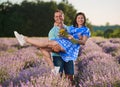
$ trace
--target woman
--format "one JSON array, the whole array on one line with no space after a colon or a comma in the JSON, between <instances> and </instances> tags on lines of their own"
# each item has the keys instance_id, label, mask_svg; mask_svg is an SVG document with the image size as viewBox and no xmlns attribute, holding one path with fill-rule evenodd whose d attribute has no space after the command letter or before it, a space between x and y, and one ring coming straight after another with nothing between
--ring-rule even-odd
<instances>
[{"instance_id":1,"label":"woman","mask_svg":"<svg viewBox=\"0 0 120 87\"><path fill-rule=\"evenodd\" d=\"M68 34L68 38L62 37L61 37L57 39L49 40L44 40L46 39L42 40L42 39L38 41L39 40L35 40L31 38L21 35L16 32L14 32L16 37L21 45L24 45L24 43L29 43L38 47L43 48L47 50L47 52L43 53L44 57L45 55L46 57L51 59L51 57L50 52L54 51L59 53L63 60L67 62L70 60L75 60L77 59L80 47L80 44L84 45L89 37L90 37L90 33L89 29L85 26L86 21L86 17L85 17L84 13L80 12L81 13L76 14L73 25L68 27L67 29L66 29L69 35ZM50 61L45 60L49 63L49 64L51 68L55 68L54 67L52 60ZM51 45L58 45L59 47L58 46L57 50L51 47ZM76 43L72 43L71 39L72 40L73 40L73 38Z\"/></svg>"}]
</instances>

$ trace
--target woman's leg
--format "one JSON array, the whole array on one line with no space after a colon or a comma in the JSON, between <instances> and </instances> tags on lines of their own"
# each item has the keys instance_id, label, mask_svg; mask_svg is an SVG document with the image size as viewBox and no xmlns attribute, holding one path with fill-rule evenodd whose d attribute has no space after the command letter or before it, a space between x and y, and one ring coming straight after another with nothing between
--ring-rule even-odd
<instances>
[{"instance_id":1,"label":"woman's leg","mask_svg":"<svg viewBox=\"0 0 120 87\"><path fill-rule=\"evenodd\" d=\"M51 51L59 52L60 51L64 51L64 50L56 41L52 40L50 40L42 38L40 40L36 40L32 38L26 37L24 37L24 39L26 42L38 47L43 48L51 48L52 50Z\"/></svg>"},{"instance_id":2,"label":"woman's leg","mask_svg":"<svg viewBox=\"0 0 120 87\"><path fill-rule=\"evenodd\" d=\"M33 45L41 48L42 47L51 47L52 45L56 45L58 43L56 41L52 41L47 39L41 38L40 40L32 39L34 38L24 37L24 40L28 43L32 44Z\"/></svg>"},{"instance_id":3,"label":"woman's leg","mask_svg":"<svg viewBox=\"0 0 120 87\"><path fill-rule=\"evenodd\" d=\"M54 65L52 61L51 54L50 53L51 49L44 48L40 48L41 53L42 53L45 60L49 65L51 68L52 70L54 67Z\"/></svg>"},{"instance_id":4,"label":"woman's leg","mask_svg":"<svg viewBox=\"0 0 120 87\"><path fill-rule=\"evenodd\" d=\"M15 36L21 46L23 46L26 42L38 47L41 48L41 51L43 55L45 57L46 63L47 61L51 68L54 68L53 62L52 61L50 52L54 51L54 49L56 50L57 48L57 52L61 51L61 47L59 47L53 49L52 47L57 47L55 45L58 43L55 41L51 41L47 39L37 40L30 38L18 33L17 31L14 31ZM42 48L45 47L44 49Z\"/></svg>"}]
</instances>

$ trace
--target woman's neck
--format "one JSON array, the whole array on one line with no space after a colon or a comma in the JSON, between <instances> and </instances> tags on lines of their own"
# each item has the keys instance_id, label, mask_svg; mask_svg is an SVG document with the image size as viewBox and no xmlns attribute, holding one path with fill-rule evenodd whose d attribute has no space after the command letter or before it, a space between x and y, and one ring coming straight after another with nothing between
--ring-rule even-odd
<instances>
[{"instance_id":1,"label":"woman's neck","mask_svg":"<svg viewBox=\"0 0 120 87\"><path fill-rule=\"evenodd\" d=\"M78 25L78 28L80 28L84 25Z\"/></svg>"}]
</instances>

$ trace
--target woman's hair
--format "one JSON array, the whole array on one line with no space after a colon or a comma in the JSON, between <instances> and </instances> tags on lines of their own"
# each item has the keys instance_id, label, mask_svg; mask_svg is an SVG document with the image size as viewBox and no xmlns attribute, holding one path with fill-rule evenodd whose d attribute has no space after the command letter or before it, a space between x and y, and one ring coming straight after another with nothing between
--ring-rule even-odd
<instances>
[{"instance_id":1,"label":"woman's hair","mask_svg":"<svg viewBox=\"0 0 120 87\"><path fill-rule=\"evenodd\" d=\"M86 22L86 17L84 13L80 12L78 13L77 13L73 21L73 25L74 27L78 27L78 25L76 21L77 17L77 16L82 15L84 17L84 21L83 26L85 26Z\"/></svg>"}]
</instances>

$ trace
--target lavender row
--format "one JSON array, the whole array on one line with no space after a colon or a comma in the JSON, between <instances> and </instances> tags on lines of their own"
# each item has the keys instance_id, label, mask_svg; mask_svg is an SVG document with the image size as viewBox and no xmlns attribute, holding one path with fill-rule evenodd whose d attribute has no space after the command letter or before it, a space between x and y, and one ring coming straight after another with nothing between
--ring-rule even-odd
<instances>
[{"instance_id":1,"label":"lavender row","mask_svg":"<svg viewBox=\"0 0 120 87\"><path fill-rule=\"evenodd\" d=\"M58 76L55 77L51 72L49 67L46 63L42 57L42 56L39 49L33 46L27 45L23 47L20 47L17 41L13 38L1 38L0 41L1 42L0 47L0 82L1 86L6 87L18 87L16 86L25 87L34 87L36 85L38 87L57 87L57 84L59 87L63 87L63 85L65 85L64 87L71 87L71 84L69 84L70 82L66 79L57 79L56 81L56 78L61 78Z\"/></svg>"},{"instance_id":2,"label":"lavender row","mask_svg":"<svg viewBox=\"0 0 120 87\"><path fill-rule=\"evenodd\" d=\"M20 47L18 43L15 39L16 38L0 38L0 82L1 86L6 87L14 87L18 86L23 87L72 87L68 79L61 78L58 76L54 76L50 71L49 67L44 60L44 59L41 54L39 49L33 46L30 46L29 44L23 47ZM119 63L120 55L120 40L119 38L115 39L113 38L109 39L99 38L90 38L87 42L85 46L81 46L80 54L77 61L75 61L77 69L74 71L78 73L75 75L75 79L74 81L76 86L81 87L86 87L90 86L95 87L101 86L99 87L105 87L103 86L110 87L115 86L120 80L120 67Z\"/></svg>"},{"instance_id":3,"label":"lavender row","mask_svg":"<svg viewBox=\"0 0 120 87\"><path fill-rule=\"evenodd\" d=\"M78 83L79 81L79 86L82 87L87 87L88 85L91 86L98 87L98 86L102 87L106 86L107 87L111 87L117 83L120 79L120 66L116 60L116 58L115 57L110 54L112 53L106 53L104 49L105 45L105 44L103 43L109 43L109 42L108 38L107 40L102 38L91 38L86 44L85 46L82 46L83 50L82 50L80 55L78 59L78 72L79 72L77 76L78 80L79 79ZM115 46L116 46L115 48L119 50L119 46L117 42L116 44L110 43ZM107 48L111 47L111 45L106 45L107 46L109 47ZM104 46L101 46L102 43Z\"/></svg>"}]
</instances>

